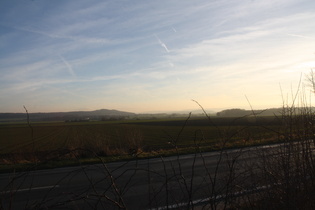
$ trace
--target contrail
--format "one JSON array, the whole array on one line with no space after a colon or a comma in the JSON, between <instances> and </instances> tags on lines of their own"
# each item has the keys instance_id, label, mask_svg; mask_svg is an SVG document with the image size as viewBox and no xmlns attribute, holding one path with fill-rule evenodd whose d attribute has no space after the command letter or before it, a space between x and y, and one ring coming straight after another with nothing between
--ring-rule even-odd
<instances>
[{"instance_id":1,"label":"contrail","mask_svg":"<svg viewBox=\"0 0 315 210\"><path fill-rule=\"evenodd\" d=\"M69 73L74 77L76 77L74 70L73 70L71 65L60 55L59 56L60 58L66 66L68 70Z\"/></svg>"},{"instance_id":2,"label":"contrail","mask_svg":"<svg viewBox=\"0 0 315 210\"><path fill-rule=\"evenodd\" d=\"M156 34L155 35L155 36L159 42L159 43L166 51L168 54L170 52L166 45L164 45L166 44L162 42Z\"/></svg>"}]
</instances>

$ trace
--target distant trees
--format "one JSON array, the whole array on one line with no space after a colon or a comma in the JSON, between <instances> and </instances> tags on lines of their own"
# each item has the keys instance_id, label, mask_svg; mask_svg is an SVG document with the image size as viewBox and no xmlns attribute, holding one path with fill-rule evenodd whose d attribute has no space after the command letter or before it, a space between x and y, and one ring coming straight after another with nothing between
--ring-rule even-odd
<instances>
[{"instance_id":1,"label":"distant trees","mask_svg":"<svg viewBox=\"0 0 315 210\"><path fill-rule=\"evenodd\" d=\"M101 121L110 121L123 120L127 118L126 116L112 116L108 115L110 116L102 116Z\"/></svg>"},{"instance_id":2,"label":"distant trees","mask_svg":"<svg viewBox=\"0 0 315 210\"><path fill-rule=\"evenodd\" d=\"M91 120L89 118L85 118L83 119L77 119L65 120L65 122L88 122Z\"/></svg>"},{"instance_id":3,"label":"distant trees","mask_svg":"<svg viewBox=\"0 0 315 210\"><path fill-rule=\"evenodd\" d=\"M228 109L218 112L217 115L219 117L240 117L252 114L252 113L253 112L248 110L235 108L236 109Z\"/></svg>"},{"instance_id":4,"label":"distant trees","mask_svg":"<svg viewBox=\"0 0 315 210\"><path fill-rule=\"evenodd\" d=\"M263 110L248 110L236 108L232 108L234 109L229 109L223 110L217 113L216 115L219 117L242 117L252 115L254 114L258 116L276 116L274 115L281 116L283 113L283 108L271 108ZM303 107L295 107L296 113L303 113ZM310 107L311 110L315 111L314 107Z\"/></svg>"}]
</instances>

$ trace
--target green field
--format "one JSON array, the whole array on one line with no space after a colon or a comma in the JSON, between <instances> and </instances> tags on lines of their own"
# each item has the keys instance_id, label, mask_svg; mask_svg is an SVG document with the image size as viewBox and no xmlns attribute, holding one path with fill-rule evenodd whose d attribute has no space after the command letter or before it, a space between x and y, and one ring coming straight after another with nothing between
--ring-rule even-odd
<instances>
[{"instance_id":1,"label":"green field","mask_svg":"<svg viewBox=\"0 0 315 210\"><path fill-rule=\"evenodd\" d=\"M110 122L100 121L67 123L63 122L40 123L0 124L0 164L4 165L22 163L28 163L36 161L41 162L51 160L62 160L90 158L94 156L108 157L127 156L141 156L146 157L180 153L195 152L197 148L202 151L216 150L223 146L226 147L235 147L265 143L277 140L273 131L266 129L266 125L275 130L278 126L274 118L263 117L258 119L248 118L235 119L231 118L215 118L210 121L206 118L178 119L141 120L125 121L114 121Z\"/></svg>"}]
</instances>

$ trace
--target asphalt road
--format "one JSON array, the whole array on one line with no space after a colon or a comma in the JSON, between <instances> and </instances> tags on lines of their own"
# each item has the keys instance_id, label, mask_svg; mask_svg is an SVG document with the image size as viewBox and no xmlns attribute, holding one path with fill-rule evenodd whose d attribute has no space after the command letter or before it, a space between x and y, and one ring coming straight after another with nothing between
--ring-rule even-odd
<instances>
[{"instance_id":1,"label":"asphalt road","mask_svg":"<svg viewBox=\"0 0 315 210\"><path fill-rule=\"evenodd\" d=\"M134 209L163 209L182 206L190 202L194 205L207 201L208 197L217 198L223 195L230 186L226 183L239 182L247 183L249 187L251 182L245 175L240 177L234 177L236 171L242 171L246 165L255 165L259 159L257 151L270 150L278 145L274 145L256 148L237 149L220 152L200 153L189 155L122 162L62 168L47 170L40 170L14 174L0 174L0 186L1 204L0 209L46 209L117 209L121 208Z\"/></svg>"}]
</instances>

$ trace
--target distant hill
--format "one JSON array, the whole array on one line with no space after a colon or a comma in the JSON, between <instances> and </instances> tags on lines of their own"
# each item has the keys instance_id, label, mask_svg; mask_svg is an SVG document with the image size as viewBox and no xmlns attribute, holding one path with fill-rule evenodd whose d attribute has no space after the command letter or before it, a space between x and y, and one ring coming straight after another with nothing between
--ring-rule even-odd
<instances>
[{"instance_id":1,"label":"distant hill","mask_svg":"<svg viewBox=\"0 0 315 210\"><path fill-rule=\"evenodd\" d=\"M254 113L258 116L275 116L275 115L279 116L285 113L283 108L272 108L261 110L249 110L234 108L236 109L228 109L217 112L217 114L215 114L219 117L242 117L250 115L254 115ZM305 112L305 108L301 108L295 107L294 111L296 115L297 114ZM307 108L308 110L314 112L315 110L315 108L313 107L311 108ZM285 111L288 111L286 108Z\"/></svg>"},{"instance_id":2,"label":"distant hill","mask_svg":"<svg viewBox=\"0 0 315 210\"><path fill-rule=\"evenodd\" d=\"M103 109L99 109L101 110L89 111L81 111L63 112L59 112L37 113L29 113L30 122L31 121L72 121L93 120L101 120L108 119L121 118L129 116L134 116L135 114L136 113L115 110ZM27 117L27 113L0 113L0 122L21 121L26 121Z\"/></svg>"}]
</instances>

